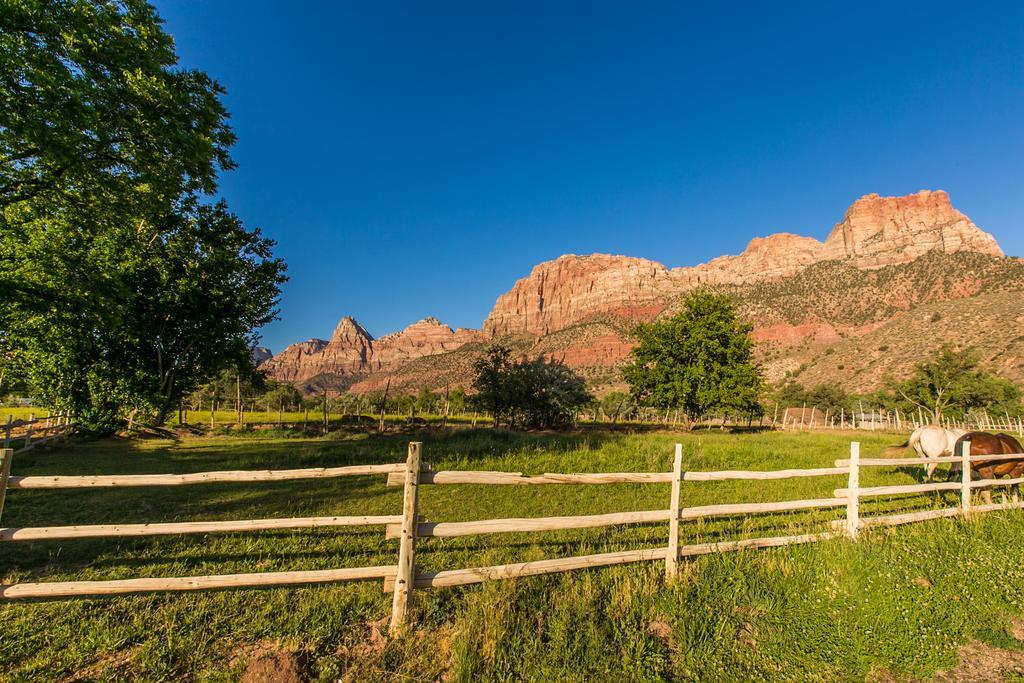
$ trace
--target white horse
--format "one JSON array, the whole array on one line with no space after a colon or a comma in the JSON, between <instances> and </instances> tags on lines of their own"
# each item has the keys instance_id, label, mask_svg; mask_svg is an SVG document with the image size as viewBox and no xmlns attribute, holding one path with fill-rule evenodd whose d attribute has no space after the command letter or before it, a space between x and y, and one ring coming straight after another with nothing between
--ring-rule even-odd
<instances>
[{"instance_id":1,"label":"white horse","mask_svg":"<svg viewBox=\"0 0 1024 683\"><path fill-rule=\"evenodd\" d=\"M936 426L927 426L915 429L907 441L902 447L912 447L917 453L919 457L930 459L954 455L955 444L960 437L967 433L967 430L957 429L951 430ZM925 465L928 480L930 481L938 464L933 462Z\"/></svg>"}]
</instances>

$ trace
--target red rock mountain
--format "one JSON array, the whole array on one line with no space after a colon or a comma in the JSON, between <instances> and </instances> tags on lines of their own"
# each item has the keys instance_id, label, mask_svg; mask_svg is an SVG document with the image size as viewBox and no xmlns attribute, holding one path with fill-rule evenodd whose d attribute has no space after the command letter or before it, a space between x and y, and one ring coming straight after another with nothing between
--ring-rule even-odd
<instances>
[{"instance_id":1,"label":"red rock mountain","mask_svg":"<svg viewBox=\"0 0 1024 683\"><path fill-rule=\"evenodd\" d=\"M427 318L412 324L400 332L387 335L375 340L357 321L350 317L343 317L329 340L313 339L291 345L259 366L272 377L281 381L299 383L324 375L339 378L351 378L391 369L416 358L452 350L478 337L479 333L473 330L453 330L434 318Z\"/></svg>"},{"instance_id":2,"label":"red rock mountain","mask_svg":"<svg viewBox=\"0 0 1024 683\"><path fill-rule=\"evenodd\" d=\"M904 197L865 196L854 203L824 241L783 232L752 240L742 254L721 257L697 266L670 269L657 262L641 258L595 254L586 256L568 255L540 264L499 298L480 331L449 328L431 317L375 341L353 318L343 318L329 341L314 339L290 346L262 365L276 379L298 383L323 375L346 379L345 386L362 379L355 388L378 386L374 376L397 371L411 361L456 350L468 342L522 334L534 339L532 352L556 356L577 367L614 366L627 354L631 344L616 328L623 322L653 319L681 295L697 286L742 286L790 278L818 265L833 262L868 271L914 262L925 254L970 252L999 257L1004 255L995 240L953 207L945 191L923 191ZM805 329L809 341L837 338L837 329L819 321L811 310L806 320L778 325L778 320L754 320L758 339L786 338L787 343L796 343ZM574 325L596 323L606 326L573 334ZM865 334L872 326L852 327L842 333Z\"/></svg>"},{"instance_id":3,"label":"red rock mountain","mask_svg":"<svg viewBox=\"0 0 1024 683\"><path fill-rule=\"evenodd\" d=\"M519 280L509 292L499 297L483 328L490 337L524 332L541 336L601 314L649 318L661 311L667 298L701 285L740 284L793 275L813 264L840 259L862 269L907 263L930 251L956 252L971 251L1003 256L994 238L974 225L966 216L952 207L946 191L924 192L904 197L880 197L874 193L857 200L848 210L842 222L835 226L825 242L784 232L752 240L741 255L720 257L699 266L669 269L657 262L622 256L566 256L537 265L528 277Z\"/></svg>"}]
</instances>

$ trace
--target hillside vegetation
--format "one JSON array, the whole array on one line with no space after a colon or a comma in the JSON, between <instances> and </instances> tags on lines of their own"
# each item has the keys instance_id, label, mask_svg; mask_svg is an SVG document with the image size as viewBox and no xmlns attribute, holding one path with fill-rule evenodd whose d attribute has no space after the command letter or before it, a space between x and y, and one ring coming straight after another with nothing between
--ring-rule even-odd
<instances>
[{"instance_id":1,"label":"hillside vegetation","mask_svg":"<svg viewBox=\"0 0 1024 683\"><path fill-rule=\"evenodd\" d=\"M112 679L233 681L263 655L290 663L314 680L838 680L927 678L958 665L958 647L970 642L1012 662L1019 647L1013 635L1024 608L1024 528L1019 511L865 533L862 539L704 557L688 563L681 582L665 587L661 562L415 593L417 626L411 636L390 642L381 636L392 601L376 582L288 589L246 590L53 602L0 604L0 678L6 681L108 680ZM3 582L173 576L393 564L398 547L378 527L5 544L0 557ZM557 436L482 430L423 435L425 459L437 468L549 471L668 471L675 441L684 442L684 469L820 467L848 453L850 434L627 434L603 432ZM4 512L5 526L206 520L314 515L393 514L400 509L400 489L386 488L383 476L351 479L145 489L10 492ZM139 442L103 441L18 456L14 474L154 473L400 462L409 437L335 434L328 438L242 437ZM420 511L431 521L665 509L670 487L661 484L541 487L423 486ZM638 527L421 540L418 563L426 571L665 545L666 525ZM699 482L684 484L683 505L827 496L844 480L837 477L767 482ZM683 524L684 543L822 529L841 510ZM954 495L865 501L862 514L954 503ZM863 483L916 483L920 470L866 470ZM898 437L859 433L865 456L877 456Z\"/></svg>"},{"instance_id":2,"label":"hillside vegetation","mask_svg":"<svg viewBox=\"0 0 1024 683\"><path fill-rule=\"evenodd\" d=\"M762 326L777 322L797 325L810 320L826 322L838 328L854 328L886 321L901 313L931 302L970 297L983 293L1024 290L1024 261L1013 258L1002 258L971 252L948 254L938 251L929 253L909 263L864 271L842 261L829 261L813 265L795 276L746 285L719 288L734 298L751 320Z\"/></svg>"},{"instance_id":3,"label":"hillside vegetation","mask_svg":"<svg viewBox=\"0 0 1024 683\"><path fill-rule=\"evenodd\" d=\"M902 377L916 363L930 356L946 341L976 348L985 363L1000 374L1019 383L1024 383L1024 313L1021 308L1022 292L1013 291L981 294L973 297L931 303L902 314L859 337L849 337L810 356L797 373L799 380L812 386L825 383L837 383L852 391L866 391L879 388L880 381L887 376Z\"/></svg>"}]
</instances>

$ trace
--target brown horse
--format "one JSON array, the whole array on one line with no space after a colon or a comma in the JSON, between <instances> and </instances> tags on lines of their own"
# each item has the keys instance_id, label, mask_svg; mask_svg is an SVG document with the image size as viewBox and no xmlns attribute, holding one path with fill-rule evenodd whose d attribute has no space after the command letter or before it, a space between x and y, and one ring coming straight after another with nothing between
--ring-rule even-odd
<instances>
[{"instance_id":1,"label":"brown horse","mask_svg":"<svg viewBox=\"0 0 1024 683\"><path fill-rule=\"evenodd\" d=\"M954 455L960 455L963 443L970 443L970 456L983 455L1024 454L1024 447L1012 436L975 431L965 434L955 442ZM1024 455L1019 459L1007 460L979 461L971 463L972 479L998 479L1003 477L1018 478L1024 475ZM950 478L961 469L957 462L951 467ZM1019 494L1019 487L1015 484L1011 488L1015 501ZM986 489L983 494L987 502L991 502L991 493Z\"/></svg>"}]
</instances>

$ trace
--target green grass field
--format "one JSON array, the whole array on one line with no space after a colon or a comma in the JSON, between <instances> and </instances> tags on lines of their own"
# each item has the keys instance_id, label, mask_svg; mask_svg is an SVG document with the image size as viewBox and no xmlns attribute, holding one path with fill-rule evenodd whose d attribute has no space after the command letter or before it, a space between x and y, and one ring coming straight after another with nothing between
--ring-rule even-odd
<instances>
[{"instance_id":1,"label":"green grass field","mask_svg":"<svg viewBox=\"0 0 1024 683\"><path fill-rule=\"evenodd\" d=\"M44 417L48 414L48 410L44 408L11 406L0 407L0 425L6 424L9 418L15 420L27 420L33 415L37 417Z\"/></svg>"},{"instance_id":2,"label":"green grass field","mask_svg":"<svg viewBox=\"0 0 1024 683\"><path fill-rule=\"evenodd\" d=\"M957 663L957 646L975 638L1011 648L1010 621L1024 613L1024 516L1006 511L977 519L937 521L865 533L856 544L848 540L703 557L686 564L682 581L665 587L662 562L415 592L417 626L409 636L387 643L375 635L390 613L390 598L376 581L289 589L242 590L0 605L0 677L4 680L237 680L255 651L299 651L312 680L845 680L926 678ZM357 528L3 544L0 548L0 575L5 581L86 580L328 568L395 563L398 542L383 540L383 528ZM771 469L826 466L848 454L850 434L694 433L531 435L465 429L452 434L423 433L424 459L436 469L492 469L530 473L588 471L669 471L675 441L684 443L684 469ZM402 493L378 476L330 480L156 488L10 491L3 514L4 527L399 513ZM401 462L410 436L333 435L317 439L265 433L181 440L81 442L17 456L14 474L155 473ZM668 508L668 484L588 486L423 486L420 511L430 521L578 514ZM429 571L665 545L667 524L636 527L420 540L418 568ZM761 482L688 482L683 484L683 505L827 497L846 480L835 477ZM821 530L843 510L683 523L683 543ZM862 515L956 503L951 495L862 501ZM916 482L919 470L862 470L862 485ZM891 435L859 434L863 457L875 456L896 439Z\"/></svg>"}]
</instances>

